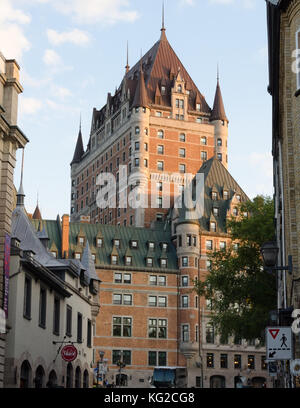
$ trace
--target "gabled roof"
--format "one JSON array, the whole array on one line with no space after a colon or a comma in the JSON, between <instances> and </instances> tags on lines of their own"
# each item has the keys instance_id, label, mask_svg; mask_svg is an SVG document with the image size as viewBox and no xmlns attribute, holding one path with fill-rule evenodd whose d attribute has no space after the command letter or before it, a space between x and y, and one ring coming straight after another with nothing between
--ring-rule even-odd
<instances>
[{"instance_id":1,"label":"gabled roof","mask_svg":"<svg viewBox=\"0 0 300 408\"><path fill-rule=\"evenodd\" d=\"M229 122L225 112L225 110L222 95L219 83L219 79L217 82L217 84L215 96L213 108L210 119L210 121L219 120L223 120Z\"/></svg>"}]
</instances>

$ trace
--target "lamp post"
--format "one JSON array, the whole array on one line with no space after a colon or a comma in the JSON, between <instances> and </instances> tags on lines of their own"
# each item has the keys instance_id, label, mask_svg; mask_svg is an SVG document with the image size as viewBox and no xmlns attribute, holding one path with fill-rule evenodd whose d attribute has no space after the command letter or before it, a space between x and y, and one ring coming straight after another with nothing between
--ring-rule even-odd
<instances>
[{"instance_id":1,"label":"lamp post","mask_svg":"<svg viewBox=\"0 0 300 408\"><path fill-rule=\"evenodd\" d=\"M126 365L123 360L123 351L121 351L120 359L117 363L117 364L119 368L119 388L121 385L121 377L122 367L123 369Z\"/></svg>"},{"instance_id":2,"label":"lamp post","mask_svg":"<svg viewBox=\"0 0 300 408\"><path fill-rule=\"evenodd\" d=\"M293 264L291 255L288 256L288 265L284 266L276 266L279 249L275 241L268 241L262 245L261 249L261 253L263 260L264 266L264 270L270 273L281 271L288 271L289 274L292 274L293 270ZM279 283L279 276L277 273L276 279L277 301L277 311L270 311L270 319L273 325L276 321L276 324L281 325L282 323L280 317L280 304ZM283 300L284 308L286 307L286 293L285 274L284 277L284 287ZM285 374L285 365L283 360L280 365L284 367L284 376ZM287 312L288 309L283 309L281 312Z\"/></svg>"},{"instance_id":3,"label":"lamp post","mask_svg":"<svg viewBox=\"0 0 300 408\"><path fill-rule=\"evenodd\" d=\"M100 360L98 360L97 367L97 389L99 386L99 381L100 367L100 363L101 365L101 377L103 382L103 359L105 352L103 351L99 351L99 354Z\"/></svg>"}]
</instances>

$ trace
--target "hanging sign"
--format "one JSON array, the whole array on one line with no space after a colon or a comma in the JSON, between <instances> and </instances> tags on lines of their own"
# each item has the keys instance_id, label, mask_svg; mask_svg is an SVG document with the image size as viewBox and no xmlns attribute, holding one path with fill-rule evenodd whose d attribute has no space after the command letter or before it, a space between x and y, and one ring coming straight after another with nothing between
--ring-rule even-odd
<instances>
[{"instance_id":1,"label":"hanging sign","mask_svg":"<svg viewBox=\"0 0 300 408\"><path fill-rule=\"evenodd\" d=\"M74 361L77 357L78 352L77 351L76 347L73 345L67 345L63 347L61 351L61 355L64 361L69 362L70 362Z\"/></svg>"}]
</instances>

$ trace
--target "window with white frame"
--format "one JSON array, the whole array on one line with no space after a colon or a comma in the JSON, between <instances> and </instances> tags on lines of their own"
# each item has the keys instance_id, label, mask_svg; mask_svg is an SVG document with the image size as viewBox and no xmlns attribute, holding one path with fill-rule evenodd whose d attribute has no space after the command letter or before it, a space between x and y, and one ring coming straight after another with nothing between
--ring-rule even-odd
<instances>
[{"instance_id":1,"label":"window with white frame","mask_svg":"<svg viewBox=\"0 0 300 408\"><path fill-rule=\"evenodd\" d=\"M184 308L188 308L189 306L189 296L187 295L182 295L181 298L181 307Z\"/></svg>"},{"instance_id":2,"label":"window with white frame","mask_svg":"<svg viewBox=\"0 0 300 408\"><path fill-rule=\"evenodd\" d=\"M187 324L183 324L182 327L182 341L184 342L188 342L189 340L189 325Z\"/></svg>"},{"instance_id":3,"label":"window with white frame","mask_svg":"<svg viewBox=\"0 0 300 408\"><path fill-rule=\"evenodd\" d=\"M148 318L148 337L151 338L157 338L166 339L167 337L167 319L159 319L155 318L155 319L150 318L149 320Z\"/></svg>"},{"instance_id":4,"label":"window with white frame","mask_svg":"<svg viewBox=\"0 0 300 408\"><path fill-rule=\"evenodd\" d=\"M120 337L131 337L132 333L132 318L126 317L113 317L113 336Z\"/></svg>"}]
</instances>

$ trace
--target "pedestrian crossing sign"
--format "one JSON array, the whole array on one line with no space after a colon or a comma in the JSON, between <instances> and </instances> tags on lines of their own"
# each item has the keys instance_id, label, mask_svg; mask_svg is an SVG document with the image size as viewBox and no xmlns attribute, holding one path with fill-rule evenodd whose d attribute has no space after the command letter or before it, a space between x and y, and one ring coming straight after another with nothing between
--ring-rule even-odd
<instances>
[{"instance_id":1,"label":"pedestrian crossing sign","mask_svg":"<svg viewBox=\"0 0 300 408\"><path fill-rule=\"evenodd\" d=\"M293 358L292 351L292 332L291 327L266 327L266 342L267 356L267 360L290 360Z\"/></svg>"}]
</instances>

